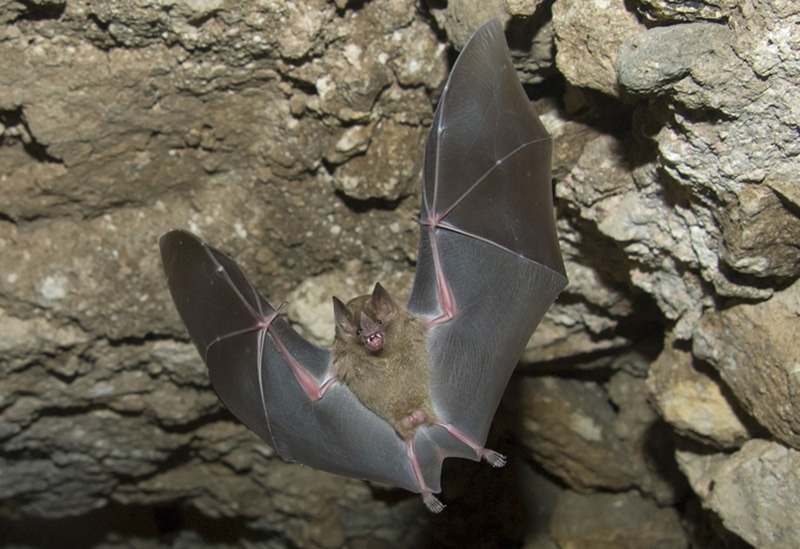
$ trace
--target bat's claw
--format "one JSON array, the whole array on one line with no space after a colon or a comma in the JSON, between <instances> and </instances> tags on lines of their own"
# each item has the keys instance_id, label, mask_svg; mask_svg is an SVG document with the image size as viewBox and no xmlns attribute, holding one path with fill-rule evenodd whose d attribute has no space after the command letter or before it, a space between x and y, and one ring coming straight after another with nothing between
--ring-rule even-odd
<instances>
[{"instance_id":1,"label":"bat's claw","mask_svg":"<svg viewBox=\"0 0 800 549\"><path fill-rule=\"evenodd\" d=\"M497 468L505 466L507 462L507 457L493 450L485 449L481 453L481 457L494 467Z\"/></svg>"},{"instance_id":2,"label":"bat's claw","mask_svg":"<svg viewBox=\"0 0 800 549\"><path fill-rule=\"evenodd\" d=\"M423 493L423 501L428 510L433 513L439 513L443 511L446 506L431 493L427 492L428 493Z\"/></svg>"},{"instance_id":3,"label":"bat's claw","mask_svg":"<svg viewBox=\"0 0 800 549\"><path fill-rule=\"evenodd\" d=\"M434 423L445 429L454 437L468 446L476 452L479 457L483 459L496 468L503 467L507 461L506 456L495 451L482 447L472 439L452 425L438 420Z\"/></svg>"}]
</instances>

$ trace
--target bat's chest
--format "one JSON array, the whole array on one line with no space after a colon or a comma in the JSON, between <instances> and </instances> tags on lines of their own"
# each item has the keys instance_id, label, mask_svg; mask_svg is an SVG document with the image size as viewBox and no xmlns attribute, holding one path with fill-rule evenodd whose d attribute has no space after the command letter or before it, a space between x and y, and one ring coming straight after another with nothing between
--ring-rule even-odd
<instances>
[{"instance_id":1,"label":"bat's chest","mask_svg":"<svg viewBox=\"0 0 800 549\"><path fill-rule=\"evenodd\" d=\"M427 415L431 415L429 367L428 356L423 347L418 353L415 349L406 350L412 352L398 353L391 357L370 357L364 360L347 380L347 385L358 399L367 407L394 426L412 411L421 410Z\"/></svg>"}]
</instances>

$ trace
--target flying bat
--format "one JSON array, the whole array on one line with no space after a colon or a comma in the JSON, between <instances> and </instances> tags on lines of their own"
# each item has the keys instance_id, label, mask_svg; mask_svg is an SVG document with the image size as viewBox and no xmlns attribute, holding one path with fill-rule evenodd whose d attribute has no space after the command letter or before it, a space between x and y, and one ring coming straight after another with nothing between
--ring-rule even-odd
<instances>
[{"instance_id":1,"label":"flying bat","mask_svg":"<svg viewBox=\"0 0 800 549\"><path fill-rule=\"evenodd\" d=\"M426 507L435 513L445 508L438 498L442 463L448 457L485 460L495 467L505 464L505 456L484 446L494 414L523 349L538 323L567 283L555 227L551 179L552 141L533 109L515 73L499 20L491 20L474 32L455 63L439 101L425 149L418 262L410 299L403 309L379 283L371 293L343 302L333 297L336 330L331 348L321 348L303 339L259 293L234 260L185 230L170 230L159 239L162 257L171 295L221 399L234 415L275 449L280 458L338 474L392 484L421 494Z\"/></svg>"}]
</instances>

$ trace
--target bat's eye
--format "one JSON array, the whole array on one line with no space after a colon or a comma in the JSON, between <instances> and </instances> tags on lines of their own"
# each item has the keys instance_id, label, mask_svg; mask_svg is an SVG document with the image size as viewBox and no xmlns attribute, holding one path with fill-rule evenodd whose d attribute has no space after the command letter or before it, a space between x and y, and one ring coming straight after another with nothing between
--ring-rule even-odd
<instances>
[{"instance_id":1,"label":"bat's eye","mask_svg":"<svg viewBox=\"0 0 800 549\"><path fill-rule=\"evenodd\" d=\"M377 322L378 325L382 325L382 320L378 319Z\"/></svg>"},{"instance_id":2,"label":"bat's eye","mask_svg":"<svg viewBox=\"0 0 800 549\"><path fill-rule=\"evenodd\" d=\"M362 329L358 329L356 332L356 334L360 336L361 335L363 330Z\"/></svg>"}]
</instances>

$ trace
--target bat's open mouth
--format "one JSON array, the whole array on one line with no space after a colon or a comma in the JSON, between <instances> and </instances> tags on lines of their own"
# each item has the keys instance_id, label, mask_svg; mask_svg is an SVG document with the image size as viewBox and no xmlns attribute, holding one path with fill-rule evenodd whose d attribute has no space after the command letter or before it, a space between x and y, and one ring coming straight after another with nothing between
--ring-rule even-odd
<instances>
[{"instance_id":1,"label":"bat's open mouth","mask_svg":"<svg viewBox=\"0 0 800 549\"><path fill-rule=\"evenodd\" d=\"M366 344L370 350L375 351L379 350L383 347L384 339L382 333L376 333L370 335L366 337Z\"/></svg>"}]
</instances>

